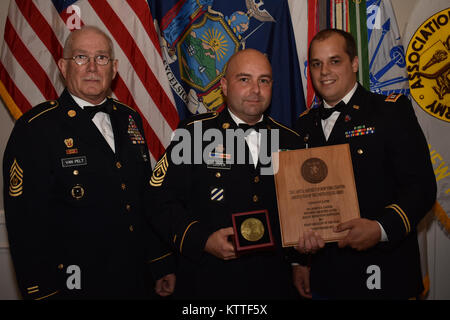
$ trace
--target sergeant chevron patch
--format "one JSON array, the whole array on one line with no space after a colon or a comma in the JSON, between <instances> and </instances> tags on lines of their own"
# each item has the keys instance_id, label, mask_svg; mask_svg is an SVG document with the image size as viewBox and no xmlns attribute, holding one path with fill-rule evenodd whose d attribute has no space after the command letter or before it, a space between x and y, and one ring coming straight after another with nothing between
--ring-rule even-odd
<instances>
[{"instance_id":1,"label":"sergeant chevron patch","mask_svg":"<svg viewBox=\"0 0 450 320\"><path fill-rule=\"evenodd\" d=\"M23 171L20 167L15 158L12 165L11 164L10 172L10 176L9 195L12 197L17 197L21 195L22 195L23 191Z\"/></svg>"},{"instance_id":2,"label":"sergeant chevron patch","mask_svg":"<svg viewBox=\"0 0 450 320\"><path fill-rule=\"evenodd\" d=\"M160 187L162 184L168 168L167 154L165 153L163 157L159 160L155 167L151 178L149 182L151 186L156 187Z\"/></svg>"}]
</instances>

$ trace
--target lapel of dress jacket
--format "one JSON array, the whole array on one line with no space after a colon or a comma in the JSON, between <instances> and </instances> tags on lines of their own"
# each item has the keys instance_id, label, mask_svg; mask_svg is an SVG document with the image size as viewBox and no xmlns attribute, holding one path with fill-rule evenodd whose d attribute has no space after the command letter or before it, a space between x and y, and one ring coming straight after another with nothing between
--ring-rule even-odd
<instances>
[{"instance_id":1,"label":"lapel of dress jacket","mask_svg":"<svg viewBox=\"0 0 450 320\"><path fill-rule=\"evenodd\" d=\"M264 113L264 125L265 133L261 132L260 131L259 151L258 158L258 162L256 167L255 170L260 171L262 165L261 161L263 157L266 159L271 158L272 154L272 149L271 151L272 144L272 140L271 132L272 128L276 129L274 123L272 123L268 116ZM280 148L280 144L279 146L280 141L278 141L278 148ZM268 164L267 163L263 165L267 167ZM281 140L280 136L277 137ZM275 150L276 152L280 150Z\"/></svg>"},{"instance_id":2,"label":"lapel of dress jacket","mask_svg":"<svg viewBox=\"0 0 450 320\"><path fill-rule=\"evenodd\" d=\"M326 145L327 143L323 130L321 120L319 113L319 107L315 108L310 111L311 115L311 122L307 122L308 125L309 123L310 128L311 129L307 130L309 135L308 142L309 147L316 147Z\"/></svg>"},{"instance_id":3,"label":"lapel of dress jacket","mask_svg":"<svg viewBox=\"0 0 450 320\"><path fill-rule=\"evenodd\" d=\"M115 154L118 156L123 152L122 148L127 141L125 140L129 138L128 131L128 127L129 121L126 113L120 110L116 105L113 99L108 97L109 102L112 106L112 111L110 117L112 127L114 135L115 150Z\"/></svg>"},{"instance_id":4,"label":"lapel of dress jacket","mask_svg":"<svg viewBox=\"0 0 450 320\"><path fill-rule=\"evenodd\" d=\"M62 121L76 133L80 140L108 154L114 154L106 141L96 126L84 111L73 99L66 88L58 99L62 112Z\"/></svg>"},{"instance_id":5,"label":"lapel of dress jacket","mask_svg":"<svg viewBox=\"0 0 450 320\"><path fill-rule=\"evenodd\" d=\"M341 113L338 118L332 130L327 143L331 145L345 143L347 142L346 135L345 133L352 130L356 122L357 124L361 113L360 109L364 107L364 89L359 83L357 89L351 98L346 107Z\"/></svg>"}]
</instances>

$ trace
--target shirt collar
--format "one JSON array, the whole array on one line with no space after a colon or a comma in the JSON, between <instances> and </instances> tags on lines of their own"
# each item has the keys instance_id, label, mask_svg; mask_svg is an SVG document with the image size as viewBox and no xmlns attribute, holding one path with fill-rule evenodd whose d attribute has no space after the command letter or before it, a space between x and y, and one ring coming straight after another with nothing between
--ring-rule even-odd
<instances>
[{"instance_id":1,"label":"shirt collar","mask_svg":"<svg viewBox=\"0 0 450 320\"><path fill-rule=\"evenodd\" d=\"M244 121L239 118L228 108L227 107L228 112L229 112L231 117L234 121L236 124L237 125L245 123L245 121ZM261 122L263 120L264 116L265 115L261 115L261 118L256 122Z\"/></svg>"},{"instance_id":2,"label":"shirt collar","mask_svg":"<svg viewBox=\"0 0 450 320\"><path fill-rule=\"evenodd\" d=\"M358 83L355 83L354 87L340 100L342 101L346 104L348 104L348 103L352 97L356 90L358 86ZM327 108L332 108L332 106L330 106L324 99L324 107Z\"/></svg>"},{"instance_id":3,"label":"shirt collar","mask_svg":"<svg viewBox=\"0 0 450 320\"><path fill-rule=\"evenodd\" d=\"M75 96L69 92L69 93L76 103L77 103L83 110L85 106L95 106L95 104L93 104L82 99L76 96ZM106 97L101 103L98 104L101 104L106 101Z\"/></svg>"}]
</instances>

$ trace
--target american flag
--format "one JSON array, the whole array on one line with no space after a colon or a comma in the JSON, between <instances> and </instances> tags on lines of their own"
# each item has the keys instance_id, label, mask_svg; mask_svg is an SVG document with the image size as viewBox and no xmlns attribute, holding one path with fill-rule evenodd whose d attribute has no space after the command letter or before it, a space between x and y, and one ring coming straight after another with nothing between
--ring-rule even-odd
<instances>
[{"instance_id":1,"label":"american flag","mask_svg":"<svg viewBox=\"0 0 450 320\"><path fill-rule=\"evenodd\" d=\"M56 63L62 55L64 42L71 30L87 25L95 25L107 33L113 41L115 52L115 58L119 60L118 67L118 74L112 85L112 96L138 111L144 122L144 129L153 165L161 157L170 141L170 136L177 126L179 118L161 56L161 50L149 6L145 0L33 0L11 0L5 25L4 40L2 47L0 61L0 95L13 117L17 119L25 112L43 101L56 99L65 87Z\"/></svg>"}]
</instances>

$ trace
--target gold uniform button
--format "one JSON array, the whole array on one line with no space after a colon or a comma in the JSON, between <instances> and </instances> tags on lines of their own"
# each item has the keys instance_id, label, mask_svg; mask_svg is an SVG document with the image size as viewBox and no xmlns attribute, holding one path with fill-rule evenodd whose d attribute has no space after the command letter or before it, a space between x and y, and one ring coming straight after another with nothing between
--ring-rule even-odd
<instances>
[{"instance_id":1,"label":"gold uniform button","mask_svg":"<svg viewBox=\"0 0 450 320\"><path fill-rule=\"evenodd\" d=\"M259 176L255 176L254 178L254 182L257 183L261 180L260 179Z\"/></svg>"},{"instance_id":2,"label":"gold uniform button","mask_svg":"<svg viewBox=\"0 0 450 320\"><path fill-rule=\"evenodd\" d=\"M358 149L357 152L359 155L363 154L364 153L362 149Z\"/></svg>"},{"instance_id":3,"label":"gold uniform button","mask_svg":"<svg viewBox=\"0 0 450 320\"><path fill-rule=\"evenodd\" d=\"M131 205L129 204L126 205L126 210L129 211L131 210Z\"/></svg>"},{"instance_id":4,"label":"gold uniform button","mask_svg":"<svg viewBox=\"0 0 450 320\"><path fill-rule=\"evenodd\" d=\"M126 185L127 184L123 183L121 185L122 190L125 190L126 189Z\"/></svg>"},{"instance_id":5,"label":"gold uniform button","mask_svg":"<svg viewBox=\"0 0 450 320\"><path fill-rule=\"evenodd\" d=\"M133 225L130 225L129 227L129 231L132 232L134 231Z\"/></svg>"},{"instance_id":6,"label":"gold uniform button","mask_svg":"<svg viewBox=\"0 0 450 320\"><path fill-rule=\"evenodd\" d=\"M220 178L221 177L221 173L219 172L218 171L215 175L216 178Z\"/></svg>"},{"instance_id":7,"label":"gold uniform button","mask_svg":"<svg viewBox=\"0 0 450 320\"><path fill-rule=\"evenodd\" d=\"M73 173L73 175L77 176L78 174L79 176L79 171L78 170L74 170Z\"/></svg>"},{"instance_id":8,"label":"gold uniform button","mask_svg":"<svg viewBox=\"0 0 450 320\"><path fill-rule=\"evenodd\" d=\"M62 270L64 267L64 265L63 264L59 264L58 267L58 269Z\"/></svg>"},{"instance_id":9,"label":"gold uniform button","mask_svg":"<svg viewBox=\"0 0 450 320\"><path fill-rule=\"evenodd\" d=\"M257 195L254 195L253 198L253 202L258 202L259 199Z\"/></svg>"},{"instance_id":10,"label":"gold uniform button","mask_svg":"<svg viewBox=\"0 0 450 320\"><path fill-rule=\"evenodd\" d=\"M119 170L122 166L121 164L118 160L118 162L116 162L116 166Z\"/></svg>"}]
</instances>

